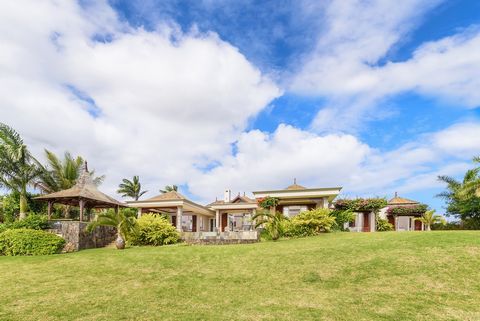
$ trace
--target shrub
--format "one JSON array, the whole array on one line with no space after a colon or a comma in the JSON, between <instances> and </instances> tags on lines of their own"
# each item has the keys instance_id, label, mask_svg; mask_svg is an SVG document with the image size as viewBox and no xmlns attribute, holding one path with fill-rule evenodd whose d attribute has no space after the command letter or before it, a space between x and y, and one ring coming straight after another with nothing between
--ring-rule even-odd
<instances>
[{"instance_id":1,"label":"shrub","mask_svg":"<svg viewBox=\"0 0 480 321\"><path fill-rule=\"evenodd\" d=\"M335 208L341 210L350 210L354 212L371 212L369 211L377 212L381 209L387 206L387 201L385 198L381 198L375 197L377 198L367 198L345 199L338 199L335 203Z\"/></svg>"},{"instance_id":2,"label":"shrub","mask_svg":"<svg viewBox=\"0 0 480 321\"><path fill-rule=\"evenodd\" d=\"M392 224L388 222L388 220L380 218L377 218L376 225L376 230L380 232L385 231L393 231L393 226Z\"/></svg>"},{"instance_id":3,"label":"shrub","mask_svg":"<svg viewBox=\"0 0 480 321\"><path fill-rule=\"evenodd\" d=\"M301 237L308 236L317 235L322 232L326 232L330 231L335 222L336 218L331 215L331 211L328 209L321 208L319 209L315 209L303 212L294 217L285 223L284 230L285 228L284 234L285 236L294 237Z\"/></svg>"},{"instance_id":4,"label":"shrub","mask_svg":"<svg viewBox=\"0 0 480 321\"><path fill-rule=\"evenodd\" d=\"M62 249L65 243L64 239L54 234L43 231L28 229L11 229L0 233L0 254L8 256L27 255L47 255L59 253Z\"/></svg>"},{"instance_id":5,"label":"shrub","mask_svg":"<svg viewBox=\"0 0 480 321\"><path fill-rule=\"evenodd\" d=\"M149 245L158 246L177 243L180 238L180 236L176 229L170 223L165 217L157 214L143 214L137 221L137 225L138 225L136 233L131 238L131 243L134 245Z\"/></svg>"},{"instance_id":6,"label":"shrub","mask_svg":"<svg viewBox=\"0 0 480 321\"><path fill-rule=\"evenodd\" d=\"M26 218L22 220L9 223L0 224L0 233L8 229L20 229L24 228L25 229L42 230L47 229L49 225L47 217L43 215L39 215L31 213Z\"/></svg>"},{"instance_id":7,"label":"shrub","mask_svg":"<svg viewBox=\"0 0 480 321\"><path fill-rule=\"evenodd\" d=\"M331 229L335 230L344 231L345 227L344 228L345 223L349 223L355 220L355 214L353 211L346 209L348 210L342 210L336 209L331 212L331 216L335 217L335 222Z\"/></svg>"}]
</instances>

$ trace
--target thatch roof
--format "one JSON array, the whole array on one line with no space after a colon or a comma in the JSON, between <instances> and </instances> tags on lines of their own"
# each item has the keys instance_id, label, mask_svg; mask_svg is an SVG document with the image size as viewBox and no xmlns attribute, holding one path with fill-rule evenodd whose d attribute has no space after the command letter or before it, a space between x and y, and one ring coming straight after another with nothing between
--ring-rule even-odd
<instances>
[{"instance_id":1,"label":"thatch roof","mask_svg":"<svg viewBox=\"0 0 480 321\"><path fill-rule=\"evenodd\" d=\"M62 204L71 205L78 205L80 199L86 201L88 207L114 207L118 206L122 207L126 207L125 203L120 202L109 196L99 191L93 181L87 167L86 163L83 170L74 187L68 189L36 197L35 199L43 201L51 201Z\"/></svg>"}]
</instances>

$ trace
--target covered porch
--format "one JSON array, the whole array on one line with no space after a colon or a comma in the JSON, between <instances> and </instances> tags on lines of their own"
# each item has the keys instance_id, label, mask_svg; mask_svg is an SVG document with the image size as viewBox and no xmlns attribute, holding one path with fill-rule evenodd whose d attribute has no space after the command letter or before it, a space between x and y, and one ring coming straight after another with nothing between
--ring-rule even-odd
<instances>
[{"instance_id":1,"label":"covered porch","mask_svg":"<svg viewBox=\"0 0 480 321\"><path fill-rule=\"evenodd\" d=\"M138 201L127 201L128 207L133 207L138 209L138 217L146 213L159 213L167 216L173 226L175 226L179 232L192 232L211 231L211 221L215 216L213 211L201 205L191 201L181 194L175 191L171 191L146 200Z\"/></svg>"}]
</instances>

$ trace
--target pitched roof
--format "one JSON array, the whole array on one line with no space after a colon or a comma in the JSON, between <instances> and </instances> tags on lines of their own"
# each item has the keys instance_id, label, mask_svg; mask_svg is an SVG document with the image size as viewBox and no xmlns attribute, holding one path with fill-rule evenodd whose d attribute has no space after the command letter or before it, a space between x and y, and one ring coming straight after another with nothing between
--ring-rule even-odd
<instances>
[{"instance_id":1,"label":"pitched roof","mask_svg":"<svg viewBox=\"0 0 480 321\"><path fill-rule=\"evenodd\" d=\"M99 205L110 205L121 206L125 207L126 205L103 193L99 191L93 181L89 172L88 171L87 164L85 164L83 171L79 178L74 186L68 189L60 191L45 195L38 196L34 199L43 200L53 200L59 203L65 202L69 202L73 199L80 199L80 198L93 201Z\"/></svg>"},{"instance_id":2,"label":"pitched roof","mask_svg":"<svg viewBox=\"0 0 480 321\"><path fill-rule=\"evenodd\" d=\"M256 204L256 200L250 198L246 196L241 196L239 195L229 202L225 202L224 200L217 200L207 205L208 206L220 205L233 204Z\"/></svg>"},{"instance_id":3,"label":"pitched roof","mask_svg":"<svg viewBox=\"0 0 480 321\"><path fill-rule=\"evenodd\" d=\"M179 200L186 200L187 198L178 192L176 191L172 191L164 193L153 197L149 199L144 200L144 202L155 201L160 201Z\"/></svg>"},{"instance_id":4,"label":"pitched roof","mask_svg":"<svg viewBox=\"0 0 480 321\"><path fill-rule=\"evenodd\" d=\"M420 204L419 202L405 198L399 197L397 193L395 193L395 196L391 199L388 201L388 205L409 205Z\"/></svg>"}]
</instances>

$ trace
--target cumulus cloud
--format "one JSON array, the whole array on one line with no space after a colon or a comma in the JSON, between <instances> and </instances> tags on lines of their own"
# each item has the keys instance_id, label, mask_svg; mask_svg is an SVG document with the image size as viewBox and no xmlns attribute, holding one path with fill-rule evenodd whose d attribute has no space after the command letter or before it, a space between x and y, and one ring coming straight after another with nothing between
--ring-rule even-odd
<instances>
[{"instance_id":1,"label":"cumulus cloud","mask_svg":"<svg viewBox=\"0 0 480 321\"><path fill-rule=\"evenodd\" d=\"M291 89L304 94L324 96L328 98L328 102L312 122L312 128L318 131L339 130L349 131L357 129L359 124L365 120L378 118L379 106L388 98L404 92L414 92L439 99L445 99L466 107L476 107L480 105L480 95L476 89L480 86L480 81L477 76L480 72L480 29L474 26L445 38L423 44L413 52L412 57L404 61L394 62L380 60L388 58L388 54L398 46L420 22L423 15L441 2L412 0L394 3L382 1L357 2L333 1L327 11L327 29L319 35L316 49L306 57L303 66L293 80ZM341 115L343 122L335 122Z\"/></svg>"},{"instance_id":2,"label":"cumulus cloud","mask_svg":"<svg viewBox=\"0 0 480 321\"><path fill-rule=\"evenodd\" d=\"M308 187L329 186L343 186L345 194L350 196L363 195L372 195L387 196L395 191L408 192L442 186L436 179L438 175L457 175L470 166L468 157L480 154L479 134L480 123L461 123L435 133L427 133L415 142L411 142L390 151L383 151L371 147L351 135L345 134L318 135L287 125L280 125L274 133L268 134L255 130L242 134L237 145L237 153L224 159L219 166L198 176L190 183L191 191L205 199L222 191L221 187L227 187L237 192L287 187L295 177L299 183Z\"/></svg>"},{"instance_id":3,"label":"cumulus cloud","mask_svg":"<svg viewBox=\"0 0 480 321\"><path fill-rule=\"evenodd\" d=\"M98 172L107 174L106 187L111 193L122 177L138 175L148 180L146 186L154 192L165 184L186 184L189 177L201 167L217 161L230 152L231 146L251 119L274 98L280 94L279 88L253 65L234 47L223 41L214 33L182 33L169 26L159 25L157 30L150 32L122 23L106 2L96 2L92 5L82 6L75 2L40 1L35 3L18 1L1 3L0 18L3 22L0 28L0 40L2 47L0 54L0 105L2 109L2 121L12 126L22 133L38 156L45 147L61 153L66 149L94 160L92 164Z\"/></svg>"}]
</instances>

